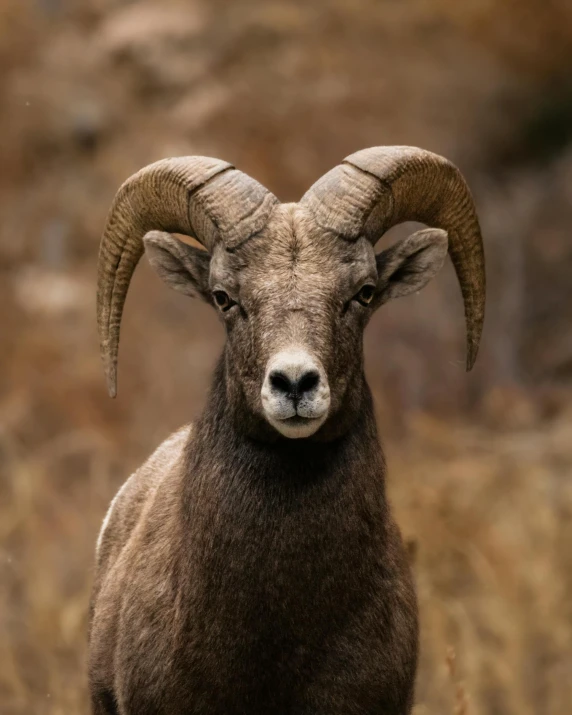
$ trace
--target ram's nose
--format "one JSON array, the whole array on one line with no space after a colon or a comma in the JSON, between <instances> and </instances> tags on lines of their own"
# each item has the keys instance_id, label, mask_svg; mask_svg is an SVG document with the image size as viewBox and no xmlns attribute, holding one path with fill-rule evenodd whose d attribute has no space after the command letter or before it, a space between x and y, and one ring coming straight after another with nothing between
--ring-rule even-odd
<instances>
[{"instance_id":1,"label":"ram's nose","mask_svg":"<svg viewBox=\"0 0 572 715\"><path fill-rule=\"evenodd\" d=\"M278 431L289 437L304 437L313 434L327 418L330 402L330 390L325 372L320 362L303 349L289 349L278 353L269 361L261 393L262 404L266 418Z\"/></svg>"},{"instance_id":2,"label":"ram's nose","mask_svg":"<svg viewBox=\"0 0 572 715\"><path fill-rule=\"evenodd\" d=\"M268 377L271 389L276 394L287 397L297 403L302 398L310 393L319 386L320 380L320 375L317 369L313 368L308 369L305 364L299 365L295 363L288 363L280 368L276 368L270 372Z\"/></svg>"}]
</instances>

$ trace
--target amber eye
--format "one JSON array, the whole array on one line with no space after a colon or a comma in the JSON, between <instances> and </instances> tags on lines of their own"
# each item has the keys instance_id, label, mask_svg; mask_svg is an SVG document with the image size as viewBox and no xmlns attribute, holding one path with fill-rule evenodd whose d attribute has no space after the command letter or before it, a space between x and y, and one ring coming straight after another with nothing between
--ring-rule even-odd
<instances>
[{"instance_id":1,"label":"amber eye","mask_svg":"<svg viewBox=\"0 0 572 715\"><path fill-rule=\"evenodd\" d=\"M370 304L374 296L375 290L375 286L371 285L366 285L354 296L354 300L358 301L362 305L366 306Z\"/></svg>"},{"instance_id":2,"label":"amber eye","mask_svg":"<svg viewBox=\"0 0 572 715\"><path fill-rule=\"evenodd\" d=\"M221 310L223 312L228 311L235 303L229 296L226 292L221 290L213 291L213 297L216 304Z\"/></svg>"}]
</instances>

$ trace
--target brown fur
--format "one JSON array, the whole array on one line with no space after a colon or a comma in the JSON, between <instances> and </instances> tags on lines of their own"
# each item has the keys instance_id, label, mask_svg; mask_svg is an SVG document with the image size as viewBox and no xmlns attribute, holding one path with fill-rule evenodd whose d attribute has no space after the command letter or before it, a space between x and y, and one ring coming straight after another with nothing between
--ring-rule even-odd
<instances>
[{"instance_id":1,"label":"brown fur","mask_svg":"<svg viewBox=\"0 0 572 715\"><path fill-rule=\"evenodd\" d=\"M223 314L228 340L217 368L206 409L192 433L187 427L172 437L127 482L112 505L99 544L91 612L90 681L94 715L271 715L407 715L412 708L417 655L417 604L404 548L386 500L384 460L377 436L371 396L364 377L362 333L374 309L388 299L420 288L440 267L446 253L446 235L441 231L424 231L376 256L369 240L349 241L317 226L306 209L298 205L278 205L264 229L235 249L216 245L208 267L206 254L181 244L166 234L151 234L145 242L152 264L173 287L211 300L211 290L224 289L238 304ZM311 438L286 440L265 421L259 394L268 358L291 343L301 344L322 362L333 394L328 419ZM352 299L367 281L376 286L372 305L364 306Z\"/></svg>"}]
</instances>

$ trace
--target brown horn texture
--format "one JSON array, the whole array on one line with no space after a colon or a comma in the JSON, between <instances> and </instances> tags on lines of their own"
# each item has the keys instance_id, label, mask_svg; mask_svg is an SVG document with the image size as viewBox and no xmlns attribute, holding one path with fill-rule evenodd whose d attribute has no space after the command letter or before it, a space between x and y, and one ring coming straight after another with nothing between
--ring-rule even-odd
<instances>
[{"instance_id":1,"label":"brown horn texture","mask_svg":"<svg viewBox=\"0 0 572 715\"><path fill-rule=\"evenodd\" d=\"M484 319L486 290L484 252L480 228L473 200L466 182L457 167L443 157L415 147L396 146L392 147L375 147L359 151L347 157L344 162L320 178L303 197L302 202L310 209L321 226L351 241L365 235L373 244L391 227L405 221L417 221L448 231L449 251L461 289L464 301L467 336L467 371L473 367L478 351Z\"/></svg>"},{"instance_id":2,"label":"brown horn texture","mask_svg":"<svg viewBox=\"0 0 572 715\"><path fill-rule=\"evenodd\" d=\"M117 363L121 318L131 278L144 249L142 237L152 229L194 236L210 252L219 240L228 248L232 249L264 227L278 200L260 184L228 163L207 157L192 156L161 160L144 168L129 178L119 189L112 204L101 240L98 264L97 317L101 351L110 396L115 397L117 390Z\"/></svg>"}]
</instances>

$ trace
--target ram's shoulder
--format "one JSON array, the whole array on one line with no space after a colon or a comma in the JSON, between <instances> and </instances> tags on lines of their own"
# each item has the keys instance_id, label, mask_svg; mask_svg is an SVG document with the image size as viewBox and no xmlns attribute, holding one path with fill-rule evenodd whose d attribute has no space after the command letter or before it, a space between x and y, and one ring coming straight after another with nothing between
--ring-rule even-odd
<instances>
[{"instance_id":1,"label":"ram's shoulder","mask_svg":"<svg viewBox=\"0 0 572 715\"><path fill-rule=\"evenodd\" d=\"M134 472L121 487L113 499L102 523L96 546L96 559L98 564L107 559L124 545L133 529L141 517L146 503L153 498L153 494L173 472L184 457L184 449L192 434L192 425L188 424L174 433L163 442L139 469Z\"/></svg>"}]
</instances>

